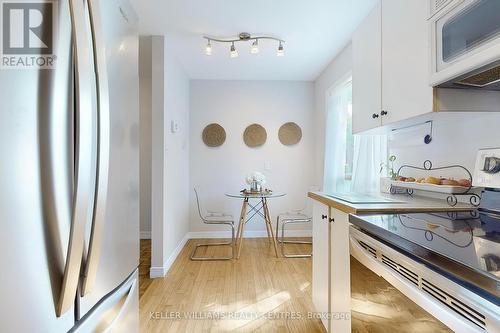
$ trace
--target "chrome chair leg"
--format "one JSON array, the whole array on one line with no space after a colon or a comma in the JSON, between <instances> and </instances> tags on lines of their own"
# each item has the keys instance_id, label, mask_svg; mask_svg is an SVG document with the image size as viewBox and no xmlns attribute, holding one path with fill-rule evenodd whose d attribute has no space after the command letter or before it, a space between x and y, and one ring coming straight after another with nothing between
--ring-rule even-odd
<instances>
[{"instance_id":1,"label":"chrome chair leg","mask_svg":"<svg viewBox=\"0 0 500 333\"><path fill-rule=\"evenodd\" d=\"M285 239L285 227L287 224L300 223L310 223L312 219L292 219L294 220L286 219L281 221L281 238L282 239L278 238L279 230L279 217L278 215L276 226L276 236L277 240L280 245L281 255L286 258L305 258L312 257L312 253L306 254L299 254L301 253L293 254L289 254L285 253L284 244L312 244L312 241L299 241L301 240L287 241Z\"/></svg>"},{"instance_id":2,"label":"chrome chair leg","mask_svg":"<svg viewBox=\"0 0 500 333\"><path fill-rule=\"evenodd\" d=\"M233 222L224 222L220 223L210 223L213 224L222 224L231 226L231 242L208 243L204 243L196 245L193 250L191 254L190 259L194 261L211 261L226 260L230 260L234 258L235 246L235 231ZM211 246L231 246L231 256L227 257L196 257L195 255L198 248L203 247L208 247Z\"/></svg>"}]
</instances>

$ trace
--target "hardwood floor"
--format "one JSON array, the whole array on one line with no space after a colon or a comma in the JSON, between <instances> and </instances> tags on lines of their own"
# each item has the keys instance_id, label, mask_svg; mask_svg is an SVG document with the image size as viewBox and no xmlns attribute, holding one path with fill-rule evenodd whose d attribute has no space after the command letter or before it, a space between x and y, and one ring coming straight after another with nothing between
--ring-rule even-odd
<instances>
[{"instance_id":1,"label":"hardwood floor","mask_svg":"<svg viewBox=\"0 0 500 333\"><path fill-rule=\"evenodd\" d=\"M151 259L151 240L140 239L140 253L139 276L139 295L141 299L143 295L152 282L153 280L149 278L150 267Z\"/></svg>"},{"instance_id":2,"label":"hardwood floor","mask_svg":"<svg viewBox=\"0 0 500 333\"><path fill-rule=\"evenodd\" d=\"M190 261L189 256L194 244L204 240L189 240L165 278L149 280L150 241L141 240L140 293L140 308L141 332L315 332L326 332L319 320L306 318L313 310L311 295L311 259L295 259L275 258L272 246L267 239L245 239L240 260L208 262ZM385 332L452 332L382 279L351 258L352 302L352 332L366 333ZM230 250L221 248L199 249L199 255L228 255ZM290 245L290 251L310 251L309 245ZM267 318L258 316L267 313Z\"/></svg>"}]
</instances>

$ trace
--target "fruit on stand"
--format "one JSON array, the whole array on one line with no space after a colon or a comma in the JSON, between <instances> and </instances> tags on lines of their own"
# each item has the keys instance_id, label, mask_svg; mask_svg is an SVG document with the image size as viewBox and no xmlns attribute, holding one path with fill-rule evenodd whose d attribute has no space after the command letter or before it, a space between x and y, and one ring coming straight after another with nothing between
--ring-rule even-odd
<instances>
[{"instance_id":1,"label":"fruit on stand","mask_svg":"<svg viewBox=\"0 0 500 333\"><path fill-rule=\"evenodd\" d=\"M451 179L441 179L441 181L440 185L447 185L456 186L460 186L460 183L459 185L458 181Z\"/></svg>"},{"instance_id":2,"label":"fruit on stand","mask_svg":"<svg viewBox=\"0 0 500 333\"><path fill-rule=\"evenodd\" d=\"M468 187L472 186L471 180L467 179L463 179L457 180L450 178L445 178L443 177L439 178L435 177L419 178L399 176L396 176L395 180L397 181L409 183L420 183L438 185L457 186Z\"/></svg>"},{"instance_id":3,"label":"fruit on stand","mask_svg":"<svg viewBox=\"0 0 500 333\"><path fill-rule=\"evenodd\" d=\"M440 185L441 183L441 179L439 179L435 177L427 177L424 181L424 183L432 184L436 185Z\"/></svg>"},{"instance_id":4,"label":"fruit on stand","mask_svg":"<svg viewBox=\"0 0 500 333\"><path fill-rule=\"evenodd\" d=\"M461 179L457 181L458 185L461 186L467 187L471 187L472 185L471 181L468 179Z\"/></svg>"}]
</instances>

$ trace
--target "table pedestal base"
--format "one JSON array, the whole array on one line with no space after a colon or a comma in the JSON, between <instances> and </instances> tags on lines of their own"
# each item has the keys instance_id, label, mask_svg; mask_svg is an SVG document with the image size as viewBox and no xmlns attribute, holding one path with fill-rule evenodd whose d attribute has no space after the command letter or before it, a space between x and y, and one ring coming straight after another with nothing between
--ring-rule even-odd
<instances>
[{"instance_id":1,"label":"table pedestal base","mask_svg":"<svg viewBox=\"0 0 500 333\"><path fill-rule=\"evenodd\" d=\"M276 257L279 258L276 239L272 227L271 219L267 202L266 198L262 197L257 205L253 205L249 202L249 198L247 196L243 202L238 228L236 239L237 245L237 253L236 258L238 259L240 256L243 238L244 228L246 224L256 215L263 217L266 225L266 229L269 241L273 243L274 248ZM251 216L247 218L247 214L252 214Z\"/></svg>"}]
</instances>

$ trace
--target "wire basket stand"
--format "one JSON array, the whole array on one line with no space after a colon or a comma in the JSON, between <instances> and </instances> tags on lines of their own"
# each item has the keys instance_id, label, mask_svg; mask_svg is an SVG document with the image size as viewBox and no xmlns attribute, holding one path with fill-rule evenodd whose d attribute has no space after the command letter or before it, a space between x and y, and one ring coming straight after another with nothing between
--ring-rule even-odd
<instances>
[{"instance_id":1,"label":"wire basket stand","mask_svg":"<svg viewBox=\"0 0 500 333\"><path fill-rule=\"evenodd\" d=\"M414 166L410 165L403 165L399 168L397 172L397 176L402 176L402 172L408 170L417 170L431 172L429 171L443 170L458 169L463 170L471 184L470 186L464 188L463 192L449 194L446 199L448 205L453 206L457 205L459 196L468 196L470 204L476 207L480 205L481 197L477 194L471 191L473 187L472 184L472 180L473 178L471 173L468 169L461 165L452 165L440 167L433 167L431 160L427 160L423 162L423 167ZM391 194L401 193L401 189L408 195L413 195L414 189L402 186L391 184L390 191Z\"/></svg>"}]
</instances>

